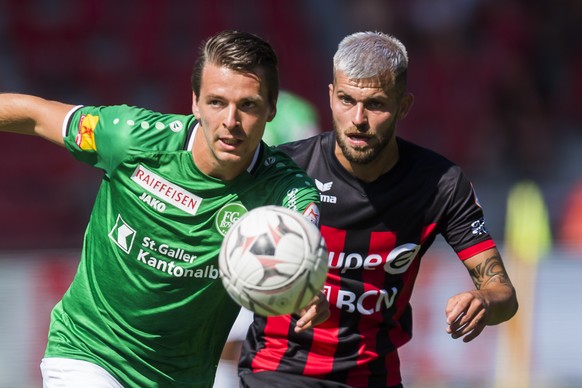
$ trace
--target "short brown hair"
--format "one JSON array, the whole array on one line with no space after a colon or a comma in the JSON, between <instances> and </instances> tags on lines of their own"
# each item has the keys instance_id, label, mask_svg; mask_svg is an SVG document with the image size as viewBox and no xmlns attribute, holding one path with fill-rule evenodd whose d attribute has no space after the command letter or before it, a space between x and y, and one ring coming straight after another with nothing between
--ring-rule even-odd
<instances>
[{"instance_id":1,"label":"short brown hair","mask_svg":"<svg viewBox=\"0 0 582 388\"><path fill-rule=\"evenodd\" d=\"M253 34L231 30L227 30L219 33L209 38L201 45L198 57L194 65L191 78L193 92L199 97L202 79L202 71L207 62L236 71L256 74L257 68L263 69L265 76L269 100L275 105L278 97L279 89L278 62L277 56L270 44L261 38Z\"/></svg>"}]
</instances>

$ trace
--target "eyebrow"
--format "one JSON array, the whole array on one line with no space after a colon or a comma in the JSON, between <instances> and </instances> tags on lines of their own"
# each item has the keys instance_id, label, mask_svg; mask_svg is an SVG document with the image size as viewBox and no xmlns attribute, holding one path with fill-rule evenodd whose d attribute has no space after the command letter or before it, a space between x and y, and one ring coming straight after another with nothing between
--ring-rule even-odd
<instances>
[{"instance_id":1,"label":"eyebrow","mask_svg":"<svg viewBox=\"0 0 582 388\"><path fill-rule=\"evenodd\" d=\"M363 101L382 100L382 101L386 100L390 100L390 97L387 95L382 91L366 97ZM335 94L341 94L356 100L356 99L352 93L350 93L343 89L337 89L337 90Z\"/></svg>"},{"instance_id":2,"label":"eyebrow","mask_svg":"<svg viewBox=\"0 0 582 388\"><path fill-rule=\"evenodd\" d=\"M240 101L244 101L259 102L263 100L263 98L259 95L254 95L252 96L248 96L241 99ZM213 93L210 93L205 96L206 99L220 99L224 100L228 99L225 95Z\"/></svg>"}]
</instances>

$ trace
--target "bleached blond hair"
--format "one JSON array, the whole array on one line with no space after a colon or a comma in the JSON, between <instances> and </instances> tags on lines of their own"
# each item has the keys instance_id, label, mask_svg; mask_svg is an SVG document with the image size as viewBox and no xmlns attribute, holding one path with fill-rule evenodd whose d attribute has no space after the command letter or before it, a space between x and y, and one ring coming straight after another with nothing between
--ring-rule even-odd
<instances>
[{"instance_id":1,"label":"bleached blond hair","mask_svg":"<svg viewBox=\"0 0 582 388\"><path fill-rule=\"evenodd\" d=\"M377 78L402 91L406 89L406 75L408 67L408 54L406 48L401 41L389 34L378 32L367 31L354 33L345 37L339 44L338 49L333 58L333 64L334 78L337 71L341 71L348 79L362 79Z\"/></svg>"}]
</instances>

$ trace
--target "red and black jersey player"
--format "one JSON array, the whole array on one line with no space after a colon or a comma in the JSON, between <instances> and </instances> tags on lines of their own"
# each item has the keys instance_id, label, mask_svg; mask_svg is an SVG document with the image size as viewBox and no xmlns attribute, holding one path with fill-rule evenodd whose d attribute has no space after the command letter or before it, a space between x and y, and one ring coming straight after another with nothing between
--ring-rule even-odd
<instances>
[{"instance_id":1,"label":"red and black jersey player","mask_svg":"<svg viewBox=\"0 0 582 388\"><path fill-rule=\"evenodd\" d=\"M516 294L495 244L484 223L484 216L472 186L459 167L441 155L396 136L396 123L409 112L413 99L406 86L408 58L404 45L392 36L377 32L359 32L343 38L334 57L334 79L329 88L330 102L335 130L307 139L281 146L316 182L322 198L321 229L329 248L329 273L324 289L330 303L331 315L327 321L311 330L296 334L294 316L255 318L248 333L239 367L242 387L402 387L398 349L412 337L412 314L409 302L422 257L438 235L442 235L466 267L475 287L451 297L445 307L447 334L467 342L478 336L487 325L495 325L510 319L518 309Z\"/></svg>"}]
</instances>

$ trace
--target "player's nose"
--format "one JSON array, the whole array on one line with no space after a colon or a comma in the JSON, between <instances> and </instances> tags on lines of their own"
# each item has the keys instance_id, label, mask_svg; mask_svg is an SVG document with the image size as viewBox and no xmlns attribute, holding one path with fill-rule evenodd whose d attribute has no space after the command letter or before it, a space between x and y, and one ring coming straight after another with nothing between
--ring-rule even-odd
<instances>
[{"instance_id":1,"label":"player's nose","mask_svg":"<svg viewBox=\"0 0 582 388\"><path fill-rule=\"evenodd\" d=\"M238 117L238 109L234 106L229 106L226 112L223 122L224 127L228 129L233 129L239 126L240 125L240 121Z\"/></svg>"},{"instance_id":2,"label":"player's nose","mask_svg":"<svg viewBox=\"0 0 582 388\"><path fill-rule=\"evenodd\" d=\"M354 106L352 120L353 125L359 128L366 128L367 126L368 119L367 118L367 113L363 103L359 103Z\"/></svg>"}]
</instances>

